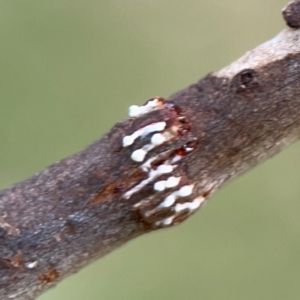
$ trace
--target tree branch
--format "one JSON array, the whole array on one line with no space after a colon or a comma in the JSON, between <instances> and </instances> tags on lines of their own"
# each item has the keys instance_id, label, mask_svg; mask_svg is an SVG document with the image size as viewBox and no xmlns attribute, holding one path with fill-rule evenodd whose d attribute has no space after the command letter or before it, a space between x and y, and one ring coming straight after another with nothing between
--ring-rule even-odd
<instances>
[{"instance_id":1,"label":"tree branch","mask_svg":"<svg viewBox=\"0 0 300 300\"><path fill-rule=\"evenodd\" d=\"M160 98L151 99L142 107L132 106L130 110L131 118L114 126L109 133L84 150L53 165L36 175L1 192L0 197L0 299L32 299L62 279L92 261L108 253L131 239L147 232L179 224L201 206L217 190L226 182L275 154L299 138L300 132L300 30L286 29L271 41L265 43L222 70L208 75L198 82L166 99Z\"/></svg>"}]
</instances>

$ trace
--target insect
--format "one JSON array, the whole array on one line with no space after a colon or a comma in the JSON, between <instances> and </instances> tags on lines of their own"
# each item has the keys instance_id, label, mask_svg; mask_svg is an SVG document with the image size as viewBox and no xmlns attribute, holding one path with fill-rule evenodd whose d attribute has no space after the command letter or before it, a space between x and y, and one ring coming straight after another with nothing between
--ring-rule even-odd
<instances>
[{"instance_id":1,"label":"insect","mask_svg":"<svg viewBox=\"0 0 300 300\"><path fill-rule=\"evenodd\" d=\"M193 152L197 144L197 139L191 135L189 123L178 107L160 97L148 100L143 106L138 106L134 105L129 108L129 116L132 118L138 118L157 110L161 110L165 111L164 118L159 121L151 123L137 129L130 134L123 137L121 145L125 148L132 147L130 158L133 162L137 163L136 167L140 169L146 175L144 179L137 183L123 194L123 199L130 199L135 196L138 200L133 206L134 210L145 225L154 228L166 227L180 223L200 207L205 201L205 197L201 196L195 196L195 183L190 183L184 171L177 167L180 161Z\"/></svg>"}]
</instances>

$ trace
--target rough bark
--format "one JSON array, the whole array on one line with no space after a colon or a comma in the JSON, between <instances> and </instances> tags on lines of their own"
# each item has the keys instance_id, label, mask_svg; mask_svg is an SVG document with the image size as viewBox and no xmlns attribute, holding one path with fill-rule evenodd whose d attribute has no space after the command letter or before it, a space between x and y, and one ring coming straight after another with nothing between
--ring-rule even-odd
<instances>
[{"instance_id":1,"label":"rough bark","mask_svg":"<svg viewBox=\"0 0 300 300\"><path fill-rule=\"evenodd\" d=\"M131 107L132 117L114 126L109 133L82 151L59 162L32 177L5 190L0 193L0 299L33 299L63 278L135 237L150 231L175 225L183 221L205 202L213 193L229 180L253 167L298 139L300 134L300 30L286 29L272 40L249 52L243 57L217 73L211 73L196 83L166 99L158 98L152 99L142 107Z\"/></svg>"}]
</instances>

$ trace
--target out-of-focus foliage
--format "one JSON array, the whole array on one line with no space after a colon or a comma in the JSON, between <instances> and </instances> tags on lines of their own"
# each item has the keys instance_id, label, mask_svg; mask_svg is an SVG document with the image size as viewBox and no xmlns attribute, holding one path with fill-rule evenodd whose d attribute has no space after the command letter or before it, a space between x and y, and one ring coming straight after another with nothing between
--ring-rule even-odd
<instances>
[{"instance_id":1,"label":"out-of-focus foliage","mask_svg":"<svg viewBox=\"0 0 300 300\"><path fill-rule=\"evenodd\" d=\"M0 183L3 188L40 170L51 163L77 151L99 137L116 122L126 117L128 105L141 103L153 96L166 96L188 85L211 71L218 70L257 45L271 38L285 26L280 13L286 1L280 0L189 0L185 1L169 0L64 0L2 0L0 6ZM300 145L296 145L236 180L215 195L203 209L180 227L162 231L139 238L86 268L63 282L56 288L43 295L39 300L82 300L122 300L243 299L300 299L299 275L300 225Z\"/></svg>"}]
</instances>

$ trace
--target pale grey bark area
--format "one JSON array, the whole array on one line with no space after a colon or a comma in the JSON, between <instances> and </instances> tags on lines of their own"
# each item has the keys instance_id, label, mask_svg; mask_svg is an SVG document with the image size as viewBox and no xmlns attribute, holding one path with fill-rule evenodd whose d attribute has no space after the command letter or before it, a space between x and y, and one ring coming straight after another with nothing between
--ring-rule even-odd
<instances>
[{"instance_id":1,"label":"pale grey bark area","mask_svg":"<svg viewBox=\"0 0 300 300\"><path fill-rule=\"evenodd\" d=\"M262 68L267 65L273 62L284 59L288 55L298 54L300 50L300 31L288 28L278 34L277 36L254 49L248 52L243 56L228 66L219 71L213 74L219 77L226 77L231 78L241 71L245 69L253 69ZM295 62L297 68L299 62Z\"/></svg>"}]
</instances>

